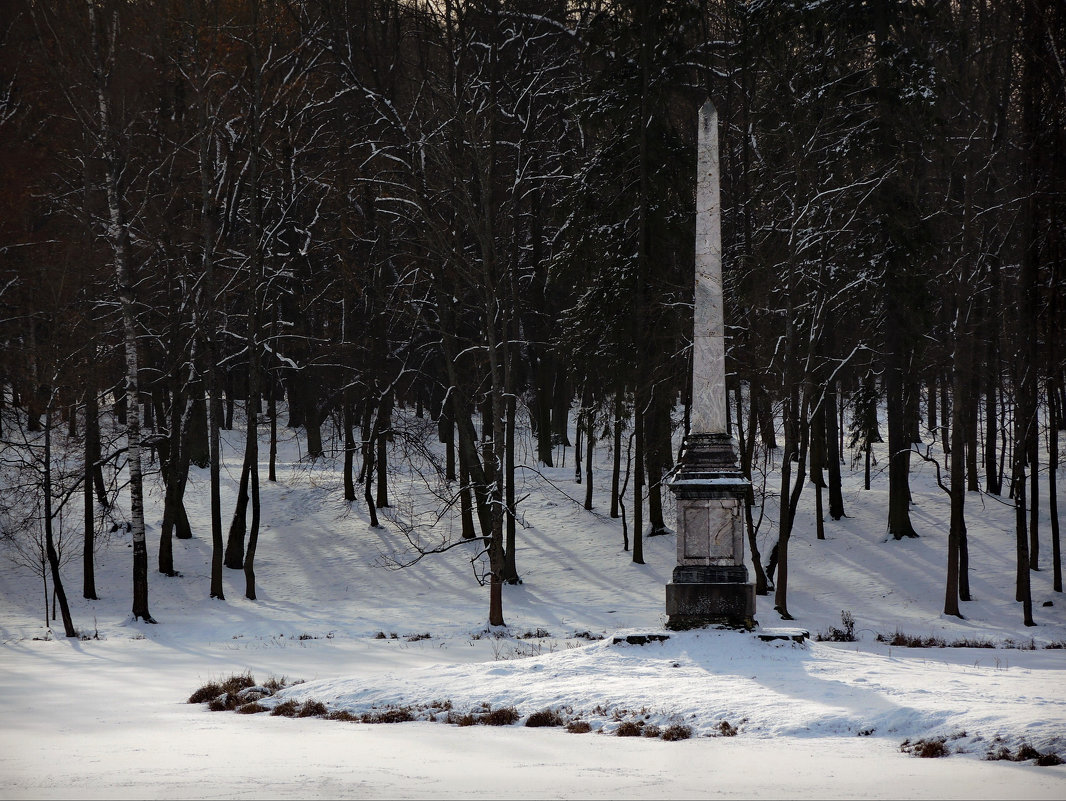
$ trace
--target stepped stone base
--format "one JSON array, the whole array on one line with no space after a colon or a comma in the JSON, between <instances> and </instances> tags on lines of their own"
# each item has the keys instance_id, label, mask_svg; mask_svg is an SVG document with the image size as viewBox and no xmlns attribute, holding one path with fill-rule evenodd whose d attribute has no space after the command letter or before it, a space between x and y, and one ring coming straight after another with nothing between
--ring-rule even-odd
<instances>
[{"instance_id":1,"label":"stepped stone base","mask_svg":"<svg viewBox=\"0 0 1066 801\"><path fill-rule=\"evenodd\" d=\"M759 640L768 642L786 640L790 640L799 643L801 643L810 637L809 631L801 628L776 628L762 629L755 633Z\"/></svg>"},{"instance_id":2,"label":"stepped stone base","mask_svg":"<svg viewBox=\"0 0 1066 801\"><path fill-rule=\"evenodd\" d=\"M755 598L754 585L729 582L701 583L672 583L666 584L666 612L668 616L666 628L673 630L683 630L708 626L719 626L750 630L755 627Z\"/></svg>"}]
</instances>

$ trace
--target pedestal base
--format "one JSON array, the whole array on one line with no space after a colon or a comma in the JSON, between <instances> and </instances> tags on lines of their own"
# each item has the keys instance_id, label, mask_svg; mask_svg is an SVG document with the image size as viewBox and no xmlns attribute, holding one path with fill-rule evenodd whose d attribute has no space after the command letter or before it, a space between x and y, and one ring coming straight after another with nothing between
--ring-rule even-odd
<instances>
[{"instance_id":1,"label":"pedestal base","mask_svg":"<svg viewBox=\"0 0 1066 801\"><path fill-rule=\"evenodd\" d=\"M683 630L714 625L750 630L755 627L755 593L753 584L727 582L705 583L672 583L666 584L666 612L668 616L667 628L673 630Z\"/></svg>"}]
</instances>

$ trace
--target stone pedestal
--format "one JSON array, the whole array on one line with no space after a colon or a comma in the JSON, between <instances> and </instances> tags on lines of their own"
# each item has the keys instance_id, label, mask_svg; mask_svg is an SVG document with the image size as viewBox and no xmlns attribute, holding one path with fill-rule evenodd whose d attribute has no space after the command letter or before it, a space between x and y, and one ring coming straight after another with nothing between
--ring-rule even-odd
<instances>
[{"instance_id":1,"label":"stone pedestal","mask_svg":"<svg viewBox=\"0 0 1066 801\"><path fill-rule=\"evenodd\" d=\"M754 585L749 583L747 568L744 562L746 530L745 515L749 484L737 468L731 440L726 434L698 434L687 437L681 455L681 468L668 485L677 498L677 564L666 590L667 628L684 629L712 625L750 629L754 627L755 602Z\"/></svg>"}]
</instances>

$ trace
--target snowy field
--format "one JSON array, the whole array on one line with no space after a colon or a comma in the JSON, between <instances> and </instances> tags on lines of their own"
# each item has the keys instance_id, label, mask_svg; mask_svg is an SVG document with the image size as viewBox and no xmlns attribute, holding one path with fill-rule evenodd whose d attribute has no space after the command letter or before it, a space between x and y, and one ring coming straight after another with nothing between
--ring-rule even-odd
<instances>
[{"instance_id":1,"label":"snowy field","mask_svg":"<svg viewBox=\"0 0 1066 801\"><path fill-rule=\"evenodd\" d=\"M193 469L186 501L196 538L175 543L176 579L150 573L150 608L159 625L130 621L132 581L128 534L113 533L96 555L98 602L81 599L80 556L63 569L76 626L88 639L71 640L45 632L41 579L0 558L0 798L711 798L1066 798L1066 767L986 759L989 752L1030 747L1066 758L1066 651L1044 646L1066 643L1066 599L1052 591L1046 477L1042 486L1042 571L1031 574L1037 627L1026 629L1013 594L1013 508L971 492L967 499L973 601L962 604L966 620L942 617L948 505L930 464L915 460L913 521L920 539L885 541L886 473L877 472L873 490L863 491L861 470L845 471L845 520L826 522L826 541L815 539L812 496L805 497L790 547L790 624L779 621L769 596L756 598L762 629L798 624L816 636L854 616L855 642L761 642L753 634L714 630L665 632L664 591L676 558L673 535L647 539L643 567L622 550L621 522L606 517L609 451L598 449L594 514L581 509L570 448L561 467L540 468L525 454L517 561L523 584L504 588L505 630L487 630L488 590L476 584L466 544L398 571L388 566L410 554L399 524L416 521L427 542L458 534L457 520L426 528L431 502L397 457L385 527L371 530L364 506L343 504L339 460L301 461L299 441L285 429L276 484L262 484L263 523L256 562L258 601L245 600L243 573L226 570L226 601L209 600L208 472ZM200 686L243 674L290 685L261 703L316 701L355 718L405 709L416 720L392 725L211 710L186 700ZM232 510L243 434L225 431L224 523ZM996 648L905 648L876 640L896 633L995 644ZM517 710L512 725L450 725L442 721L486 708ZM588 725L589 733L523 726L529 715L548 709ZM155 482L148 505L150 567L155 566L163 494ZM922 760L901 750L901 744L942 740L949 757ZM646 733L687 726L689 740L612 736L635 725ZM668 639L637 646L613 640L632 634L670 634ZM759 539L766 555L774 533L765 522Z\"/></svg>"}]
</instances>

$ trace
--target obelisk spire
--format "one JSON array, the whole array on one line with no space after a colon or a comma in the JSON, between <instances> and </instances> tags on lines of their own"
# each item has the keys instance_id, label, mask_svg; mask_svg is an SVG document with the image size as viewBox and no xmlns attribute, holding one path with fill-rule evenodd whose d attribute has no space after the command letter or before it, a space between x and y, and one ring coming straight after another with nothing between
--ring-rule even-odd
<instances>
[{"instance_id":1,"label":"obelisk spire","mask_svg":"<svg viewBox=\"0 0 1066 801\"><path fill-rule=\"evenodd\" d=\"M690 425L680 454L679 466L667 484L677 499L677 565L666 588L667 626L675 630L715 624L750 629L755 625L754 586L747 582L747 569L744 563L745 511L750 485L738 467L727 422L722 261L720 180L717 110L709 99L699 111L696 201L693 356Z\"/></svg>"},{"instance_id":2,"label":"obelisk spire","mask_svg":"<svg viewBox=\"0 0 1066 801\"><path fill-rule=\"evenodd\" d=\"M695 261L695 291L692 395L689 431L694 434L727 434L725 371L724 317L722 274L720 175L718 137L718 113L709 98L699 110L696 204Z\"/></svg>"}]
</instances>

